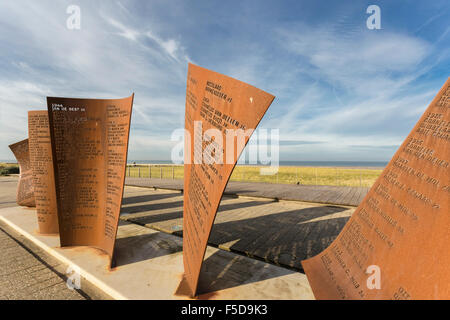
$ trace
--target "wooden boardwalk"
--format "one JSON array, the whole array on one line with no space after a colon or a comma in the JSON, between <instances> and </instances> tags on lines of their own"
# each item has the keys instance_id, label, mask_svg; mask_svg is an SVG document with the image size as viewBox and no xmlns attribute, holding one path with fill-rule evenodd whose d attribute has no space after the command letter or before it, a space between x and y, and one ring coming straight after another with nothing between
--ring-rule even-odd
<instances>
[{"instance_id":1,"label":"wooden boardwalk","mask_svg":"<svg viewBox=\"0 0 450 320\"><path fill-rule=\"evenodd\" d=\"M277 201L260 198L240 198L224 196L221 201L212 231L208 241L209 245L222 249L302 272L301 260L313 257L327 248L340 232L354 211L354 207L321 204L296 201ZM180 191L160 190L127 186L125 190L120 219L166 233L183 236L183 195ZM160 246L167 246L162 242Z\"/></svg>"},{"instance_id":2,"label":"wooden boardwalk","mask_svg":"<svg viewBox=\"0 0 450 320\"><path fill-rule=\"evenodd\" d=\"M246 182L235 182L233 181L228 183L224 195L231 195L255 197L282 200L289 200L351 206L358 206L368 192L369 188L365 187L327 186L299 185L281 184ZM183 180L175 179L139 178L135 178L127 177L125 184L131 186L149 187L156 188L183 191Z\"/></svg>"}]
</instances>

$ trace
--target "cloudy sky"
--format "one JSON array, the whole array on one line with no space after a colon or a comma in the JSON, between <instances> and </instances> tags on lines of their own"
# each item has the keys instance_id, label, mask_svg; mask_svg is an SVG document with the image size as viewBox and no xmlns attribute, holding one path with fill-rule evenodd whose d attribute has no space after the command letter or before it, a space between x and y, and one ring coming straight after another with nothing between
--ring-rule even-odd
<instances>
[{"instance_id":1,"label":"cloudy sky","mask_svg":"<svg viewBox=\"0 0 450 320\"><path fill-rule=\"evenodd\" d=\"M109 1L1 0L0 6L0 159L14 159L7 145L27 137L27 110L46 109L46 96L101 98L118 98L136 94L131 128L129 160L157 160L170 159L170 151L175 142L169 142L173 130L184 127L185 95L187 64L191 62L249 83L277 96L259 127L269 129L280 129L280 160L325 160L388 161L450 74L450 5L447 0L421 1L392 0L384 1L249 1L178 1L172 0L150 1ZM370 30L366 27L367 7L376 3L381 9L381 30ZM81 30L67 29L67 7L72 4L81 7Z\"/></svg>"}]
</instances>

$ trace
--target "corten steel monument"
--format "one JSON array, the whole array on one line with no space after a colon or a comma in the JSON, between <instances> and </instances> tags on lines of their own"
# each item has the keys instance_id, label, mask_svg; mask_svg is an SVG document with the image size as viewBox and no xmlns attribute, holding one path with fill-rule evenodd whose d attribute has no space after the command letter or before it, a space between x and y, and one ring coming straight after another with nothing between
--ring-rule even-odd
<instances>
[{"instance_id":1,"label":"corten steel monument","mask_svg":"<svg viewBox=\"0 0 450 320\"><path fill-rule=\"evenodd\" d=\"M35 207L35 199L33 189L33 182L32 171L30 166L29 149L29 143L28 138L19 142L9 145L9 147L13 153L19 165L20 174L18 183L16 201L19 206Z\"/></svg>"},{"instance_id":2,"label":"corten steel monument","mask_svg":"<svg viewBox=\"0 0 450 320\"><path fill-rule=\"evenodd\" d=\"M200 272L208 240L222 195L238 158L255 129L273 100L274 96L250 85L218 73L200 67L189 63L187 83L185 119L185 128L188 133L185 137L184 192L183 223L183 244L184 280L192 295L196 294ZM245 130L250 134L245 136L241 134L239 139L233 135L238 129Z\"/></svg>"},{"instance_id":3,"label":"corten steel monument","mask_svg":"<svg viewBox=\"0 0 450 320\"><path fill-rule=\"evenodd\" d=\"M28 118L29 146L30 164L33 175L33 183L38 223L39 227L39 232L43 234L56 234L59 232L56 200L56 193L53 166L50 133L48 117L48 110L42 111L28 111Z\"/></svg>"},{"instance_id":4,"label":"corten steel monument","mask_svg":"<svg viewBox=\"0 0 450 320\"><path fill-rule=\"evenodd\" d=\"M134 93L129 98L110 100L62 98L47 97L55 181L60 239L61 246L89 246L99 248L108 254L112 263L114 246L123 194L127 156L129 133Z\"/></svg>"},{"instance_id":5,"label":"corten steel monument","mask_svg":"<svg viewBox=\"0 0 450 320\"><path fill-rule=\"evenodd\" d=\"M317 256L302 262L305 271L316 298L321 299L450 299L450 207L450 77L389 163L336 239L329 247Z\"/></svg>"}]
</instances>

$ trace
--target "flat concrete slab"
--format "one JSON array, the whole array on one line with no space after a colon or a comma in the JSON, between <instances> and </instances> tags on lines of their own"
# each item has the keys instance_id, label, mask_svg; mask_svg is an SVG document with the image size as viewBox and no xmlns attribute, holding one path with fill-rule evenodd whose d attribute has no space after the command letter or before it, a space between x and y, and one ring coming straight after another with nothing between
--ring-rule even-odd
<instances>
[{"instance_id":1,"label":"flat concrete slab","mask_svg":"<svg viewBox=\"0 0 450 320\"><path fill-rule=\"evenodd\" d=\"M115 299L188 299L188 297L178 294L183 271L182 254L182 238L123 221L120 223L115 248L116 267L109 271L107 256L95 248L79 247L59 248L59 238L43 236L35 232L38 229L35 210L18 207L0 208L0 219L44 250L65 264L78 267L82 277ZM199 299L252 299L256 300L271 299L314 299L310 286L304 274L208 246L199 286Z\"/></svg>"},{"instance_id":2,"label":"flat concrete slab","mask_svg":"<svg viewBox=\"0 0 450 320\"><path fill-rule=\"evenodd\" d=\"M303 201L308 202L353 206L357 207L367 193L370 188L364 187L330 186L324 186L281 184L250 182L243 182L229 181L225 190L224 195L233 195L255 197L283 200ZM183 180L175 179L138 178L126 177L125 184L131 186L147 187L183 191Z\"/></svg>"}]
</instances>

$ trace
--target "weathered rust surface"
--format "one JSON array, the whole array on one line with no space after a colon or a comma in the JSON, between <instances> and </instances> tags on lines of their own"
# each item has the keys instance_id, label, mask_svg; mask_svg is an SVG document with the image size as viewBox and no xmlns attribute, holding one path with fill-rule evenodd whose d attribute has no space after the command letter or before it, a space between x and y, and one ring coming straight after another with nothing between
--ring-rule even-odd
<instances>
[{"instance_id":1,"label":"weathered rust surface","mask_svg":"<svg viewBox=\"0 0 450 320\"><path fill-rule=\"evenodd\" d=\"M183 224L184 231L183 242L183 259L186 281L192 295L196 294L201 268L208 240L221 197L234 167L251 134L260 121L273 100L274 96L245 83L212 71L190 64L189 65L187 81L185 127L187 133L185 138L184 191ZM239 143L237 138L232 138L229 143L226 138L226 130L237 130L235 129L249 130L249 134ZM234 144L234 150L231 149L231 140ZM217 129L214 133L211 129Z\"/></svg>"},{"instance_id":2,"label":"weathered rust surface","mask_svg":"<svg viewBox=\"0 0 450 320\"><path fill-rule=\"evenodd\" d=\"M43 234L55 234L59 233L58 224L55 183L53 167L51 143L48 116L48 110L42 111L28 111L28 118L29 144L30 163L33 175L33 183L38 223L39 227L39 232Z\"/></svg>"},{"instance_id":3,"label":"weathered rust surface","mask_svg":"<svg viewBox=\"0 0 450 320\"><path fill-rule=\"evenodd\" d=\"M316 298L321 299L450 299L450 213L449 209L450 189L450 94L450 78L434 99L380 176L337 238L327 249L317 256L302 262L303 266ZM380 281L378 288L375 276L379 276ZM379 273L373 270L379 266Z\"/></svg>"},{"instance_id":4,"label":"weathered rust surface","mask_svg":"<svg viewBox=\"0 0 450 320\"><path fill-rule=\"evenodd\" d=\"M9 147L13 153L19 165L20 173L17 190L17 194L16 199L17 204L21 206L34 207L35 205L35 200L33 188L33 181L32 172L30 164L29 151L29 141L30 140L26 139L19 142L9 145Z\"/></svg>"},{"instance_id":5,"label":"weathered rust surface","mask_svg":"<svg viewBox=\"0 0 450 320\"><path fill-rule=\"evenodd\" d=\"M112 261L119 216L123 193L128 144L133 99L134 95L127 98L110 100L58 98L47 97L55 180L59 228L61 246L92 246L103 250L108 254Z\"/></svg>"}]
</instances>

